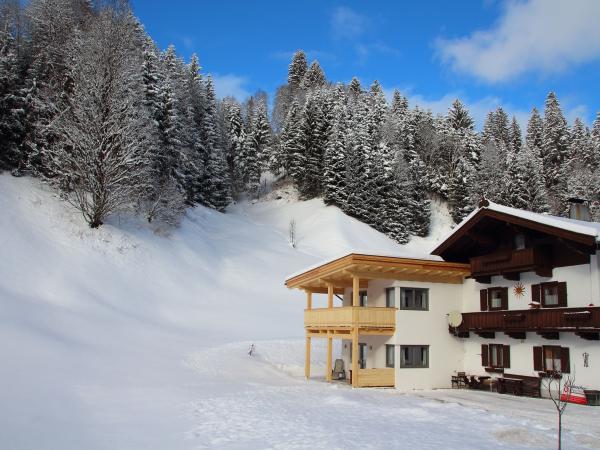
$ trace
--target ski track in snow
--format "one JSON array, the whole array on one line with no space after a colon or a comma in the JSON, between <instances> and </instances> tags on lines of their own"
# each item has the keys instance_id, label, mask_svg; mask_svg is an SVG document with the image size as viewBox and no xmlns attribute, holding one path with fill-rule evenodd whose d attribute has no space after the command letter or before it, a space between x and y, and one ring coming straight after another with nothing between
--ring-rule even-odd
<instances>
[{"instance_id":1,"label":"ski track in snow","mask_svg":"<svg viewBox=\"0 0 600 450\"><path fill-rule=\"evenodd\" d=\"M201 207L189 211L178 229L157 234L136 218L115 217L98 230L89 230L79 215L36 180L0 175L0 313L0 450L260 449L441 448L553 448L555 417L548 401L463 391L426 391L405 393L387 389L352 390L348 385L324 383L325 344L316 340L312 352L313 381L304 381L303 294L284 288L284 276L321 260L357 248L389 252L428 251L452 226L444 205L433 204L431 238L415 238L404 247L317 199L306 202L297 202L292 191L277 200L277 193L258 203L239 202L224 215ZM597 448L600 437L600 409L569 406L565 416L565 448ZM295 250L286 242L290 218L296 219L299 241ZM252 342L257 346L253 357L246 355ZM315 307L326 301L315 298Z\"/></svg>"}]
</instances>

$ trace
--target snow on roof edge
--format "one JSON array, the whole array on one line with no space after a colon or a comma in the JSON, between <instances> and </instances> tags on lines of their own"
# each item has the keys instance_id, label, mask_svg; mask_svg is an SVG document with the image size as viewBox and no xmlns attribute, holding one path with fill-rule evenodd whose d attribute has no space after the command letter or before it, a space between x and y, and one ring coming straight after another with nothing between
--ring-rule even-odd
<instances>
[{"instance_id":1,"label":"snow on roof edge","mask_svg":"<svg viewBox=\"0 0 600 450\"><path fill-rule=\"evenodd\" d=\"M418 254L407 252L398 252L394 253L380 252L376 252L364 250L360 250L351 250L323 260L287 276L285 279L286 282L293 278L327 264L351 255L361 255L385 257L400 258L418 260L436 261L443 262L442 258L435 255L427 254Z\"/></svg>"},{"instance_id":2,"label":"snow on roof edge","mask_svg":"<svg viewBox=\"0 0 600 450\"><path fill-rule=\"evenodd\" d=\"M476 214L482 209L487 209L540 223L554 227L563 229L577 233L596 237L596 241L600 241L600 223L583 221L555 216L547 214L537 213L529 211L501 205L488 200L488 205L479 207L470 213L445 236L439 242L436 248L440 246L468 222Z\"/></svg>"}]
</instances>

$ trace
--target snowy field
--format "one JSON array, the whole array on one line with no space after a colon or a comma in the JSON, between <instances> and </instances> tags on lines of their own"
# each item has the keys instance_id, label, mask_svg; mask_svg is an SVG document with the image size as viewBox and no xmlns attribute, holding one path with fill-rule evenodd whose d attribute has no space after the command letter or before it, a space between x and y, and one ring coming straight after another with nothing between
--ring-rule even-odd
<instances>
[{"instance_id":1,"label":"snowy field","mask_svg":"<svg viewBox=\"0 0 600 450\"><path fill-rule=\"evenodd\" d=\"M346 385L324 383L324 347L313 350L315 380L303 380L304 349L302 319L304 296L283 287L284 276L323 259L354 248L390 251L426 252L451 226L446 211L435 209L433 239L417 239L403 247L319 201L296 202L293 192L276 191L257 204L239 203L224 215L201 207L189 212L180 229L168 234L154 232L138 221L117 217L99 230L89 230L78 215L35 181L3 175L0 179L0 400L0 450L74 449L158 449L445 448L460 449L499 448L554 448L555 416L548 401L461 390L403 392L387 389L353 390ZM565 448L600 448L600 409L570 405L564 417ZM297 222L298 249L291 248L287 241L290 218ZM246 354L251 342L257 346L253 358Z\"/></svg>"}]
</instances>

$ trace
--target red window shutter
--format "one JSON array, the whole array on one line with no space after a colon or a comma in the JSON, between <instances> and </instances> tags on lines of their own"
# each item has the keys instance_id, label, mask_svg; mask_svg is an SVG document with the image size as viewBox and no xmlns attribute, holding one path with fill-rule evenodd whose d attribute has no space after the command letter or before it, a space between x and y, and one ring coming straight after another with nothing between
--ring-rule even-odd
<instances>
[{"instance_id":1,"label":"red window shutter","mask_svg":"<svg viewBox=\"0 0 600 450\"><path fill-rule=\"evenodd\" d=\"M489 363L489 346L486 344L482 344L481 349L481 356L482 366L484 367L488 367Z\"/></svg>"},{"instance_id":2,"label":"red window shutter","mask_svg":"<svg viewBox=\"0 0 600 450\"><path fill-rule=\"evenodd\" d=\"M535 346L537 347L533 347L533 366L535 371L542 371L544 370L543 359L543 348L540 346Z\"/></svg>"},{"instance_id":3,"label":"red window shutter","mask_svg":"<svg viewBox=\"0 0 600 450\"><path fill-rule=\"evenodd\" d=\"M531 286L531 290L532 300L534 302L540 302L540 292L541 288L540 284L536 284Z\"/></svg>"},{"instance_id":4,"label":"red window shutter","mask_svg":"<svg viewBox=\"0 0 600 450\"><path fill-rule=\"evenodd\" d=\"M561 372L564 373L570 373L570 361L569 348L567 347L561 347Z\"/></svg>"},{"instance_id":5,"label":"red window shutter","mask_svg":"<svg viewBox=\"0 0 600 450\"><path fill-rule=\"evenodd\" d=\"M506 368L510 368L510 346L508 345L503 345L503 367Z\"/></svg>"},{"instance_id":6,"label":"red window shutter","mask_svg":"<svg viewBox=\"0 0 600 450\"><path fill-rule=\"evenodd\" d=\"M503 287L501 291L501 309L503 310L507 310L509 309L508 304L508 289L507 287Z\"/></svg>"},{"instance_id":7,"label":"red window shutter","mask_svg":"<svg viewBox=\"0 0 600 450\"><path fill-rule=\"evenodd\" d=\"M487 289L484 289L480 290L480 310L483 311L487 311L488 309L488 293Z\"/></svg>"},{"instance_id":8,"label":"red window shutter","mask_svg":"<svg viewBox=\"0 0 600 450\"><path fill-rule=\"evenodd\" d=\"M558 300L558 306L562 307L566 307L567 305L567 283L565 282L561 282L557 283L558 287L557 286Z\"/></svg>"}]
</instances>

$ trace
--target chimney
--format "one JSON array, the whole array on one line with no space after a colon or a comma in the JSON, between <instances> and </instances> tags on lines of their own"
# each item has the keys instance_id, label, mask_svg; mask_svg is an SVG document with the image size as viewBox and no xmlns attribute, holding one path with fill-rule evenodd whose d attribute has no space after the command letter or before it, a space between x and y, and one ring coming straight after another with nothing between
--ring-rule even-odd
<instances>
[{"instance_id":1,"label":"chimney","mask_svg":"<svg viewBox=\"0 0 600 450\"><path fill-rule=\"evenodd\" d=\"M586 201L582 199L576 198L568 198L569 206L569 218L584 221L591 221L589 207Z\"/></svg>"}]
</instances>

